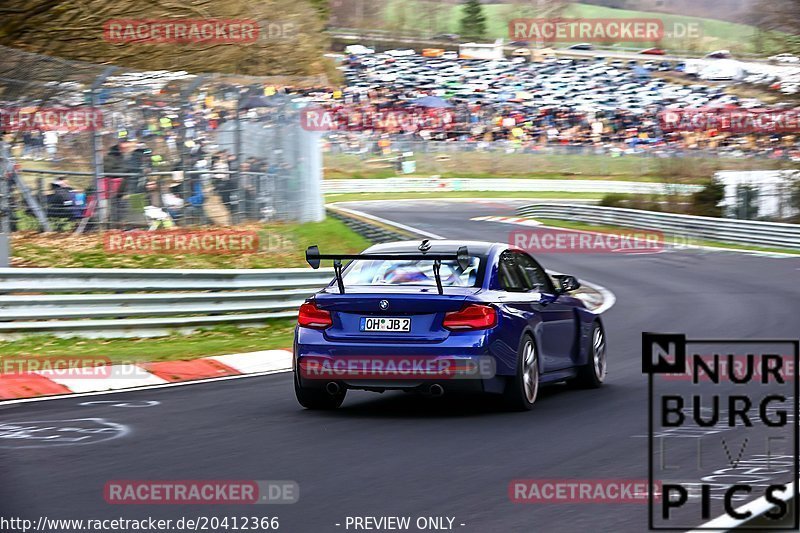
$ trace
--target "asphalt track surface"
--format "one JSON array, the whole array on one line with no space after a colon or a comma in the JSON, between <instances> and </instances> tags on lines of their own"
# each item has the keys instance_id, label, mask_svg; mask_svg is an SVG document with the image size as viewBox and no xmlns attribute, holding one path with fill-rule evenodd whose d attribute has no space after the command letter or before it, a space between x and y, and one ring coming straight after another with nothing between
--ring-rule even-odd
<instances>
[{"instance_id":1,"label":"asphalt track surface","mask_svg":"<svg viewBox=\"0 0 800 533\"><path fill-rule=\"evenodd\" d=\"M279 516L281 532L344 532L346 516L412 516L454 516L454 530L466 532L629 532L647 530L647 505L636 503L513 504L508 497L509 482L514 479L647 479L647 381L641 370L641 335L642 331L683 332L690 338L797 338L800 331L800 260L694 250L646 255L553 254L539 257L545 267L598 283L614 292L618 302L604 317L609 341L609 374L606 387L589 391L557 386L546 389L530 413L507 413L500 404L483 397L420 398L400 393L350 393L342 408L334 412L306 412L295 402L289 373L170 388L6 406L0 413L0 423L50 421L53 426L70 426L68 420L94 418L126 426L128 432L111 440L82 445L28 447L30 440L4 438L0 444L0 517L61 518ZM106 481L123 480L296 480L300 485L300 502L292 505L242 506L108 505L102 495ZM451 238L507 241L510 225L469 220L481 215L510 215L519 200L456 202L428 201L346 204L354 208ZM108 404L79 405L87 401L159 402L149 407L127 407ZM336 243L319 243L325 250Z\"/></svg>"}]
</instances>

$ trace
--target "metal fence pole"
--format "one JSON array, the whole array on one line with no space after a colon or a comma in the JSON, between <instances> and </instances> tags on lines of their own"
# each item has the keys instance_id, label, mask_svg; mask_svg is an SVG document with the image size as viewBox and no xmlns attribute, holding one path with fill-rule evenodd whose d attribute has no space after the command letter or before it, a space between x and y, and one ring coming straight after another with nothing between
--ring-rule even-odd
<instances>
[{"instance_id":1,"label":"metal fence pole","mask_svg":"<svg viewBox=\"0 0 800 533\"><path fill-rule=\"evenodd\" d=\"M11 214L10 190L8 174L11 161L8 156L6 143L0 139L0 268L5 268L10 266L10 254Z\"/></svg>"},{"instance_id":2,"label":"metal fence pole","mask_svg":"<svg viewBox=\"0 0 800 533\"><path fill-rule=\"evenodd\" d=\"M236 98L235 119L234 140L235 162L236 167L235 172L231 177L235 180L230 199L231 204L230 206L231 220L233 224L238 224L241 220L241 212L240 210L242 194L242 176L241 172L242 164L242 132L241 115L242 93L241 88L237 88Z\"/></svg>"},{"instance_id":3,"label":"metal fence pole","mask_svg":"<svg viewBox=\"0 0 800 533\"><path fill-rule=\"evenodd\" d=\"M186 146L187 138L187 128L186 123L192 108L189 100L191 96L208 77L207 75L198 75L189 86L182 90L180 96L181 100L180 105L181 109L179 139L179 143L178 148L181 168L183 179L181 187L183 192L184 198L188 206L188 201L194 194L192 186L195 180L202 181L202 175L189 174L193 170L192 159ZM200 220L200 223L204 223L204 216L196 214L192 209L192 218L183 221L190 224ZM202 214L203 207L201 204L200 209Z\"/></svg>"},{"instance_id":4,"label":"metal fence pole","mask_svg":"<svg viewBox=\"0 0 800 533\"><path fill-rule=\"evenodd\" d=\"M103 134L101 128L95 127L92 133L92 151L94 155L93 164L93 181L95 190L99 222L101 228L105 228L108 222L108 200L101 199L100 180L104 173L103 148L102 138ZM90 88L90 99L93 111L99 107L99 103L97 91L111 74L119 68L111 65L102 72L95 80Z\"/></svg>"}]
</instances>

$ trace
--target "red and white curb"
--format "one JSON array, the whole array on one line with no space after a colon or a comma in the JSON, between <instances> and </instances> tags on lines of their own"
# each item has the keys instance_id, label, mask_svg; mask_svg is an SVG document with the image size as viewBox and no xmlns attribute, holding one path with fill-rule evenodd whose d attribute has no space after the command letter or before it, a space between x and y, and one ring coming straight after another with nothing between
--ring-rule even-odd
<instances>
[{"instance_id":1,"label":"red and white curb","mask_svg":"<svg viewBox=\"0 0 800 533\"><path fill-rule=\"evenodd\" d=\"M540 222L529 218L517 217L491 216L480 216L471 218L472 221L479 221L503 223L527 226L543 226Z\"/></svg>"},{"instance_id":2,"label":"red and white curb","mask_svg":"<svg viewBox=\"0 0 800 533\"><path fill-rule=\"evenodd\" d=\"M267 350L255 352L215 356L191 360L112 365L99 376L81 377L68 370L45 370L14 374L0 374L0 404L58 398L71 395L93 395L127 390L161 388L198 381L230 379L290 371L293 352L286 350Z\"/></svg>"}]
</instances>

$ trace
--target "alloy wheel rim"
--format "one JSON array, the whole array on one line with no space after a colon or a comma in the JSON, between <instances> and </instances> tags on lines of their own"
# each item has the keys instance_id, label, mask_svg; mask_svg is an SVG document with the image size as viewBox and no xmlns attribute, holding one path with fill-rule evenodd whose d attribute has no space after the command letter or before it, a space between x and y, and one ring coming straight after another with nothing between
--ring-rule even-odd
<instances>
[{"instance_id":1,"label":"alloy wheel rim","mask_svg":"<svg viewBox=\"0 0 800 533\"><path fill-rule=\"evenodd\" d=\"M527 341L523 349L523 381L526 398L529 403L534 403L538 392L538 367L536 363L536 354L532 341Z\"/></svg>"},{"instance_id":2,"label":"alloy wheel rim","mask_svg":"<svg viewBox=\"0 0 800 533\"><path fill-rule=\"evenodd\" d=\"M594 331L593 340L593 352L594 368L596 376L600 381L603 381L606 371L606 349L604 336L600 328L596 327Z\"/></svg>"}]
</instances>

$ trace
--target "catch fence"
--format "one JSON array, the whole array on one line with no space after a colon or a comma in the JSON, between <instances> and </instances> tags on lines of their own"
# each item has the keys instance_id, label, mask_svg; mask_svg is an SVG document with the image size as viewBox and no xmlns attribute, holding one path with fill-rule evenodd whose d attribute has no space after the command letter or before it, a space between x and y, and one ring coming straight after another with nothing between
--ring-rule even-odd
<instances>
[{"instance_id":1,"label":"catch fence","mask_svg":"<svg viewBox=\"0 0 800 533\"><path fill-rule=\"evenodd\" d=\"M65 229L83 231L160 225L211 224L226 225L265 220L307 221L320 219L324 215L319 187L322 166L317 133L303 130L298 117L303 103L298 103L287 87L322 84L324 80L281 77L261 78L230 75L159 71L141 71L56 58L0 47L0 162L3 166L2 212L9 229Z\"/></svg>"}]
</instances>

